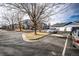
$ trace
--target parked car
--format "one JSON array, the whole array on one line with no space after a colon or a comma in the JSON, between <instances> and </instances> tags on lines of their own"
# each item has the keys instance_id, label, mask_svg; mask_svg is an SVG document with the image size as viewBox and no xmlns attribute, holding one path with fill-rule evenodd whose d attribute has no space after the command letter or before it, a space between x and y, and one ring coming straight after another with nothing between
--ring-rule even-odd
<instances>
[{"instance_id":1,"label":"parked car","mask_svg":"<svg viewBox=\"0 0 79 59\"><path fill-rule=\"evenodd\" d=\"M74 30L72 32L72 45L77 48L79 48L79 28L74 28Z\"/></svg>"},{"instance_id":2,"label":"parked car","mask_svg":"<svg viewBox=\"0 0 79 59\"><path fill-rule=\"evenodd\" d=\"M59 31L55 28L51 28L47 30L47 32L52 33L57 33Z\"/></svg>"}]
</instances>

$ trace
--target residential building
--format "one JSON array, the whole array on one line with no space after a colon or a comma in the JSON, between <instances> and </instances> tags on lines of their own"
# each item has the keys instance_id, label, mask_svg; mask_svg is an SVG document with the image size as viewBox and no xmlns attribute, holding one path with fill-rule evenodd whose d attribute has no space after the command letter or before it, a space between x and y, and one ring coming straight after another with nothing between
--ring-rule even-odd
<instances>
[{"instance_id":1,"label":"residential building","mask_svg":"<svg viewBox=\"0 0 79 59\"><path fill-rule=\"evenodd\" d=\"M60 31L70 31L67 26L68 25L72 23L73 22L68 22L66 23L57 23L51 26L50 27L58 29Z\"/></svg>"}]
</instances>

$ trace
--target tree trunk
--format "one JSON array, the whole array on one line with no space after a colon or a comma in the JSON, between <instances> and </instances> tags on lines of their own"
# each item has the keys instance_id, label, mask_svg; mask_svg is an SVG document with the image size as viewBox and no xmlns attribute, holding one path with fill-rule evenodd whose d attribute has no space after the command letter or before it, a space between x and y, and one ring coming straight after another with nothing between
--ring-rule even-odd
<instances>
[{"instance_id":1,"label":"tree trunk","mask_svg":"<svg viewBox=\"0 0 79 59\"><path fill-rule=\"evenodd\" d=\"M8 30L11 30L10 21L9 23Z\"/></svg>"},{"instance_id":2,"label":"tree trunk","mask_svg":"<svg viewBox=\"0 0 79 59\"><path fill-rule=\"evenodd\" d=\"M37 30L35 26L35 35L37 35Z\"/></svg>"},{"instance_id":3,"label":"tree trunk","mask_svg":"<svg viewBox=\"0 0 79 59\"><path fill-rule=\"evenodd\" d=\"M34 30L35 35L37 35L37 25L35 21L34 25L35 29Z\"/></svg>"},{"instance_id":4,"label":"tree trunk","mask_svg":"<svg viewBox=\"0 0 79 59\"><path fill-rule=\"evenodd\" d=\"M14 30L14 24L12 24L12 30Z\"/></svg>"},{"instance_id":5,"label":"tree trunk","mask_svg":"<svg viewBox=\"0 0 79 59\"><path fill-rule=\"evenodd\" d=\"M14 23L12 18L12 23L11 28L12 26L11 30L14 30Z\"/></svg>"},{"instance_id":6,"label":"tree trunk","mask_svg":"<svg viewBox=\"0 0 79 59\"><path fill-rule=\"evenodd\" d=\"M19 21L19 27L20 31L22 31L21 27L21 23Z\"/></svg>"}]
</instances>

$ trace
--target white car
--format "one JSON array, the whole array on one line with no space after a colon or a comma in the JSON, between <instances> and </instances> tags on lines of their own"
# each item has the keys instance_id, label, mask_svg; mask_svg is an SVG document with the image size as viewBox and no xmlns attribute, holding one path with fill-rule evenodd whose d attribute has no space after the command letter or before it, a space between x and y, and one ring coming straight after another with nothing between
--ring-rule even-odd
<instances>
[{"instance_id":1,"label":"white car","mask_svg":"<svg viewBox=\"0 0 79 59\"><path fill-rule=\"evenodd\" d=\"M79 48L79 29L77 29L73 31L72 34L72 42L73 46L76 46L74 47Z\"/></svg>"},{"instance_id":2,"label":"white car","mask_svg":"<svg viewBox=\"0 0 79 59\"><path fill-rule=\"evenodd\" d=\"M47 30L47 32L52 33L57 33L58 30L55 28L51 28Z\"/></svg>"}]
</instances>

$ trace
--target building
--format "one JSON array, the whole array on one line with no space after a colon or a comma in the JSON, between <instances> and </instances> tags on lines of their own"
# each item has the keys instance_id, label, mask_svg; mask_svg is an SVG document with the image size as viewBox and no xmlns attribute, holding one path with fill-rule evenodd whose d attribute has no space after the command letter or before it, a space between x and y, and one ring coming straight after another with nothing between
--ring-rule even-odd
<instances>
[{"instance_id":1,"label":"building","mask_svg":"<svg viewBox=\"0 0 79 59\"><path fill-rule=\"evenodd\" d=\"M70 24L66 26L64 27L66 27L66 31L71 31L72 29L72 27L79 27L79 21L74 21L76 22L73 22Z\"/></svg>"},{"instance_id":2,"label":"building","mask_svg":"<svg viewBox=\"0 0 79 59\"><path fill-rule=\"evenodd\" d=\"M58 29L60 31L71 31L69 30L67 25L71 24L73 22L68 22L66 23L57 23L49 27L52 27Z\"/></svg>"}]
</instances>

